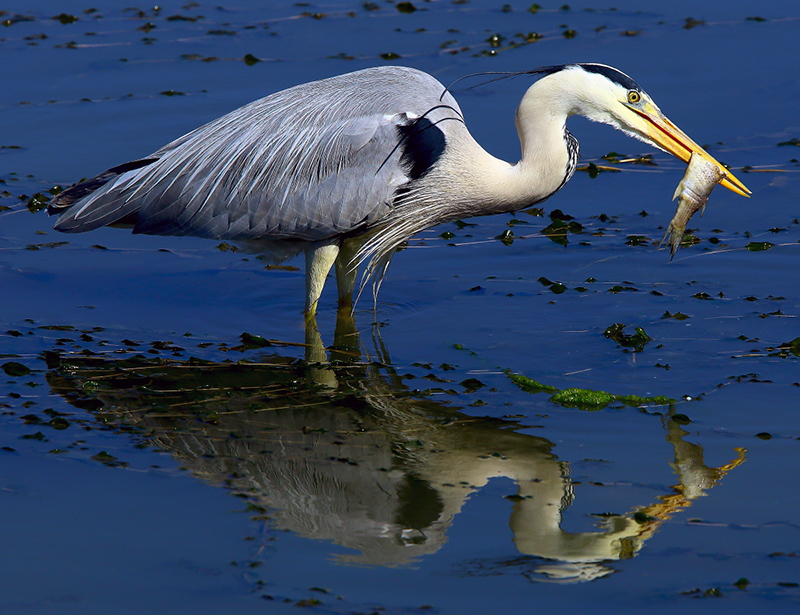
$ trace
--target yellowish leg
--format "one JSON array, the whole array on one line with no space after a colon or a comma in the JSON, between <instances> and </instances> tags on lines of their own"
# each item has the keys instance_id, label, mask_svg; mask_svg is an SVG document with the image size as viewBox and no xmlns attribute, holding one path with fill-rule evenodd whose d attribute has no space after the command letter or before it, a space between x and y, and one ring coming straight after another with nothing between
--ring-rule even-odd
<instances>
[{"instance_id":1,"label":"yellowish leg","mask_svg":"<svg viewBox=\"0 0 800 615\"><path fill-rule=\"evenodd\" d=\"M352 312L353 302L353 295L355 288L358 269L357 264L353 263L353 258L357 251L359 246L358 242L352 239L347 239L342 242L339 253L335 261L339 308L341 310L347 310Z\"/></svg>"},{"instance_id":2,"label":"yellowish leg","mask_svg":"<svg viewBox=\"0 0 800 615\"><path fill-rule=\"evenodd\" d=\"M313 317L316 313L317 307L327 276L339 253L338 241L332 240L325 242L319 242L311 244L306 248L306 297L305 312L307 317Z\"/></svg>"}]
</instances>

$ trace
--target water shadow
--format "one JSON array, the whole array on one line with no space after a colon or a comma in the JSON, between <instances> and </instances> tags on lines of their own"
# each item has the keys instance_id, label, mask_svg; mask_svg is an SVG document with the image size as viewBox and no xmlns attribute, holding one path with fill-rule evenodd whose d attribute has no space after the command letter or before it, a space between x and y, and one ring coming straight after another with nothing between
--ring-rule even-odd
<instances>
[{"instance_id":1,"label":"water shadow","mask_svg":"<svg viewBox=\"0 0 800 615\"><path fill-rule=\"evenodd\" d=\"M608 562L634 557L662 523L713 487L731 469L743 461L743 452L729 464L715 469L704 464L702 446L688 442L679 421L663 416L662 426L674 452L673 468L679 479L673 490L626 513L598 516L596 531L571 533L561 529L562 514L574 499L569 463L558 458L552 441L532 434L519 421L479 417L407 387L378 338L375 342L376 361L365 354L351 318L338 322L335 348L326 352L313 325L308 328L306 361L265 351L249 362L218 362L133 356L115 359L113 354L93 356L48 352L48 385L72 405L91 411L97 420L169 453L199 479L224 487L245 499L253 510L268 511L269 523L306 538L329 541L353 551L335 558L341 563L374 566L401 566L438 551L468 498L494 477L509 477L516 485L509 521L514 543L523 558L526 575L547 580L586 581L614 572ZM509 561L487 565L508 568Z\"/></svg>"}]
</instances>

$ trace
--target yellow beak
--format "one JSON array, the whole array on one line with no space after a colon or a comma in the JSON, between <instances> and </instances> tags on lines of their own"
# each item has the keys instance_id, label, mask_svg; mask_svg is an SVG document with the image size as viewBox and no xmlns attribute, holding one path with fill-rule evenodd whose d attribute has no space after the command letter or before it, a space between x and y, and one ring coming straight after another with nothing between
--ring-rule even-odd
<instances>
[{"instance_id":1,"label":"yellow beak","mask_svg":"<svg viewBox=\"0 0 800 615\"><path fill-rule=\"evenodd\" d=\"M673 155L682 161L688 163L690 158L693 153L716 165L722 173L724 178L719 181L721 185L738 194L748 197L753 193L727 169L717 161L667 118L652 104L646 103L643 110L627 104L625 106L645 120L645 132L649 138L664 150Z\"/></svg>"}]
</instances>

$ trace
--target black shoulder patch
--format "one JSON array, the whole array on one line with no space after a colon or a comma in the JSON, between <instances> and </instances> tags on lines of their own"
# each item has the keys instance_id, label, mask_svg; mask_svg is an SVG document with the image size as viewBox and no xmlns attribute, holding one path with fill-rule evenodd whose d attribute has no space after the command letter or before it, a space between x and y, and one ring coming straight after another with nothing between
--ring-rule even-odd
<instances>
[{"instance_id":1,"label":"black shoulder patch","mask_svg":"<svg viewBox=\"0 0 800 615\"><path fill-rule=\"evenodd\" d=\"M398 130L402 154L401 163L408 173L411 180L419 179L434 165L444 152L446 145L446 141L443 131L427 118L423 117L405 125L399 125Z\"/></svg>"},{"instance_id":2,"label":"black shoulder patch","mask_svg":"<svg viewBox=\"0 0 800 615\"><path fill-rule=\"evenodd\" d=\"M641 91L640 86L632 79L620 71L612 67L600 64L585 63L577 64L586 71L599 74L604 76L613 82L618 84L628 90L634 90Z\"/></svg>"}]
</instances>

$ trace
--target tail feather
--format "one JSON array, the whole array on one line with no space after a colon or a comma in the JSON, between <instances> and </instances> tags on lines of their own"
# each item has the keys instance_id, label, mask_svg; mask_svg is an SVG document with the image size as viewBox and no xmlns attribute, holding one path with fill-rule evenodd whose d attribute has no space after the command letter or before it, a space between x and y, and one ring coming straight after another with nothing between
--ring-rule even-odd
<instances>
[{"instance_id":1,"label":"tail feather","mask_svg":"<svg viewBox=\"0 0 800 615\"><path fill-rule=\"evenodd\" d=\"M112 203L118 199L118 195L110 195L110 201L101 194L97 194L97 202L90 202L93 194L109 183L125 173L136 170L156 162L158 158L146 158L125 163L109 169L89 179L83 181L63 191L51 199L47 207L48 213L52 215L57 214L61 215L54 228L68 232L78 232L117 222L118 220L109 218L107 214L114 213L109 211L104 215L89 216L85 221L79 223L69 210L78 202L87 199L88 207L98 209L98 215L101 208L119 210L119 206L109 207ZM131 213L127 211L121 213L120 218Z\"/></svg>"},{"instance_id":2,"label":"tail feather","mask_svg":"<svg viewBox=\"0 0 800 615\"><path fill-rule=\"evenodd\" d=\"M113 167L92 178L80 182L63 191L51 199L47 207L48 213L52 215L61 213L86 196L94 192L111 180L128 171L139 169L152 163L157 161L157 158L148 158L129 162Z\"/></svg>"}]
</instances>

